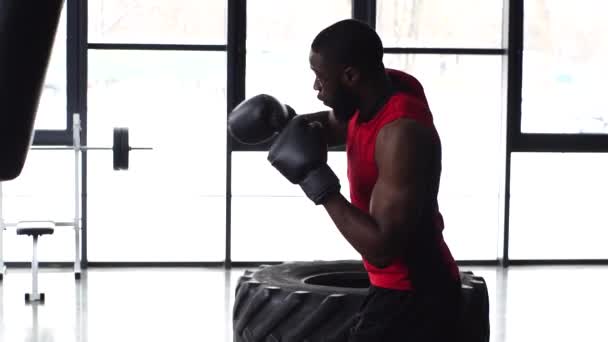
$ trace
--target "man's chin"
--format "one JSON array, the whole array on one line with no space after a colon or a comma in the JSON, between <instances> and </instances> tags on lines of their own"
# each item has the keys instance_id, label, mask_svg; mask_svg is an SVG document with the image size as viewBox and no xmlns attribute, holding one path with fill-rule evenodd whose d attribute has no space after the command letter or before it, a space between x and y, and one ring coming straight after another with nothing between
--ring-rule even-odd
<instances>
[{"instance_id":1,"label":"man's chin","mask_svg":"<svg viewBox=\"0 0 608 342\"><path fill-rule=\"evenodd\" d=\"M343 123L347 123L354 115L356 111L355 109L351 110L337 109L333 109L334 116L339 122Z\"/></svg>"}]
</instances>

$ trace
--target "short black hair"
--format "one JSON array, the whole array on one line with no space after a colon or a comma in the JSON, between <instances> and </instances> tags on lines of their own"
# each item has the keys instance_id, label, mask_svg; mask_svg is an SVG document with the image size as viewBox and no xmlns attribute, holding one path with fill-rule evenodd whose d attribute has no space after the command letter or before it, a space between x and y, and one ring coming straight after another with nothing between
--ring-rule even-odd
<instances>
[{"instance_id":1,"label":"short black hair","mask_svg":"<svg viewBox=\"0 0 608 342\"><path fill-rule=\"evenodd\" d=\"M321 31L314 39L311 45L311 49L315 52L320 54L331 63L342 64L357 68L361 72L368 75L376 72L380 72L384 70L382 59L383 57L383 46L380 38L376 32L368 25L364 22L352 19L347 19L335 23Z\"/></svg>"}]
</instances>

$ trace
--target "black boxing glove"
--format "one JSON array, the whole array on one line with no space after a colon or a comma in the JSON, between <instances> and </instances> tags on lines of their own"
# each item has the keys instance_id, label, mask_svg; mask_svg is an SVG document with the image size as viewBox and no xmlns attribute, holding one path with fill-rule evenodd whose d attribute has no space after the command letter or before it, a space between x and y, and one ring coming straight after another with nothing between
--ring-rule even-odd
<instances>
[{"instance_id":1,"label":"black boxing glove","mask_svg":"<svg viewBox=\"0 0 608 342\"><path fill-rule=\"evenodd\" d=\"M265 143L275 137L296 114L292 108L283 104L273 97L265 94L260 94L244 101L237 106L229 115L228 120L228 131L232 137L242 144L253 145Z\"/></svg>"},{"instance_id":2,"label":"black boxing glove","mask_svg":"<svg viewBox=\"0 0 608 342\"><path fill-rule=\"evenodd\" d=\"M269 150L268 161L284 176L293 184L299 184L307 196L317 205L323 204L330 195L340 191L340 183L338 178L327 164L327 158L328 150L322 125L317 122L310 122L303 116L292 119L279 135Z\"/></svg>"}]
</instances>

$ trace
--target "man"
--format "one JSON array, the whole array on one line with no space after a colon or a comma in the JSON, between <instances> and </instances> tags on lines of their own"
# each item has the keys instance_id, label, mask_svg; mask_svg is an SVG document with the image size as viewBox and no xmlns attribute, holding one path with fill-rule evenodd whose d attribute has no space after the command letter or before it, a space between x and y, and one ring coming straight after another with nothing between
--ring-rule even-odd
<instances>
[{"instance_id":1,"label":"man","mask_svg":"<svg viewBox=\"0 0 608 342\"><path fill-rule=\"evenodd\" d=\"M320 100L333 111L298 116L290 107L278 104L271 97L257 97L240 105L230 117L229 128L237 138L246 132L260 132L260 122L266 122L263 136L274 141L267 156L272 165L294 184L298 184L313 202L324 207L343 236L361 254L371 282L370 291L348 336L348 341L457 341L460 286L458 268L442 236L443 224L437 201L441 169L441 144L421 85L415 78L405 73L384 68L382 60L383 50L380 38L369 26L354 20L343 20L321 31L312 43L309 59L311 68L316 76L314 86ZM339 180L327 164L327 146L346 144L351 203L341 195ZM250 123L243 125L241 119L246 116L255 119L259 126L252 131Z\"/></svg>"}]
</instances>

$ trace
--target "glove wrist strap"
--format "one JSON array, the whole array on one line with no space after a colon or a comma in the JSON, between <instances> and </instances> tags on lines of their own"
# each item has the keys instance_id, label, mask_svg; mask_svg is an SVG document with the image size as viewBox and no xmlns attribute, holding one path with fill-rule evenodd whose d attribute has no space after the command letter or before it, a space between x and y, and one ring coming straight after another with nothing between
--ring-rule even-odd
<instances>
[{"instance_id":1,"label":"glove wrist strap","mask_svg":"<svg viewBox=\"0 0 608 342\"><path fill-rule=\"evenodd\" d=\"M317 205L323 204L330 195L340 191L340 183L338 178L329 166L325 164L323 166L311 171L299 184L307 196Z\"/></svg>"}]
</instances>

